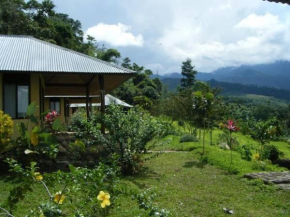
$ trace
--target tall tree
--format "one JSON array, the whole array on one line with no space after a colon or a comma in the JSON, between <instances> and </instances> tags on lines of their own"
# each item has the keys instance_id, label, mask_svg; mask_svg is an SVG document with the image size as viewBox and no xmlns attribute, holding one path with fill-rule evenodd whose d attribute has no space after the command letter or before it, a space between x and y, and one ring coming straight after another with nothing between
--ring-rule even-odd
<instances>
[{"instance_id":1,"label":"tall tree","mask_svg":"<svg viewBox=\"0 0 290 217\"><path fill-rule=\"evenodd\" d=\"M26 6L26 4L24 0L1 0L0 3L0 34L5 34L12 35L10 34L20 35L31 34L34 30L35 23L31 20L24 10Z\"/></svg>"},{"instance_id":2,"label":"tall tree","mask_svg":"<svg viewBox=\"0 0 290 217\"><path fill-rule=\"evenodd\" d=\"M198 71L194 70L194 65L193 67L190 59L185 60L187 61L182 62L182 72L181 74L185 77L181 79L181 84L179 90L180 91L189 90L187 89L192 89L194 85L196 79L195 78L195 74L196 76L197 72Z\"/></svg>"},{"instance_id":3,"label":"tall tree","mask_svg":"<svg viewBox=\"0 0 290 217\"><path fill-rule=\"evenodd\" d=\"M122 63L121 66L125 68L131 69L131 60L127 57L125 58L124 58Z\"/></svg>"}]
</instances>

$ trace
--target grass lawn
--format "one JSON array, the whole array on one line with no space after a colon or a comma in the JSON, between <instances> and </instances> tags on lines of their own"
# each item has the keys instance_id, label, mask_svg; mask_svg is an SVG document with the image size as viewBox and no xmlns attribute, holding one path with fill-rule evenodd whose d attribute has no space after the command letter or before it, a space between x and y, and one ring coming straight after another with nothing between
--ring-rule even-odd
<instances>
[{"instance_id":1,"label":"grass lawn","mask_svg":"<svg viewBox=\"0 0 290 217\"><path fill-rule=\"evenodd\" d=\"M140 189L140 191L150 188L154 190L158 195L155 199L156 203L161 207L170 210L172 216L228 216L224 213L223 208L233 209L235 213L234 216L276 216L286 216L285 213L289 214L290 200L290 192L279 190L272 186L267 186L258 181L249 181L236 175L231 175L222 170L210 165L201 165L196 159L194 153L178 152L180 153L165 153L154 159L152 159L145 164L146 168L144 172L137 176L126 178L123 180L129 186ZM119 198L120 206L115 208L112 213L112 216L134 216L140 213L136 204L131 202L130 198Z\"/></svg>"},{"instance_id":2,"label":"grass lawn","mask_svg":"<svg viewBox=\"0 0 290 217\"><path fill-rule=\"evenodd\" d=\"M254 160L251 161L247 161L241 158L241 154L235 151L232 152L233 158L233 163L231 166L231 154L230 150L223 150L217 146L218 142L219 135L223 132L216 128L213 132L213 146L209 145L210 141L209 133L206 133L205 141L205 145L206 155L208 163L231 172L242 175L252 172L264 171L281 171L285 169L279 167L271 164L270 162L267 162L265 166L260 169L259 162ZM194 155L195 159L200 159L203 147L202 140L200 140L197 142L191 142L179 143L180 136L170 135L159 141L156 143L153 149L155 151L173 150L180 151L190 151ZM232 136L235 136L240 145L250 144L252 148L251 147L252 155L256 153L260 150L260 146L258 142L254 140L248 135L243 135L240 133L236 133ZM271 141L270 144L273 144L278 147L278 149L284 153L284 158L290 158L290 147L287 142L279 141Z\"/></svg>"}]
</instances>

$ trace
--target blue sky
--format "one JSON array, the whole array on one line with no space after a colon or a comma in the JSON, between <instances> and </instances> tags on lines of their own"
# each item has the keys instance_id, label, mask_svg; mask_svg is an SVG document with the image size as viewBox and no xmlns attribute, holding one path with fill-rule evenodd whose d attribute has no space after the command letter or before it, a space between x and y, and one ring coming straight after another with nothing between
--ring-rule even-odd
<instances>
[{"instance_id":1,"label":"blue sky","mask_svg":"<svg viewBox=\"0 0 290 217\"><path fill-rule=\"evenodd\" d=\"M71 17L81 21L84 32L95 37L98 42L109 48L115 48L119 50L123 57L129 57L132 61L151 69L155 74L158 68L161 74L176 72L180 72L181 62L188 58L190 58L198 71L209 72L221 67L232 66L238 66L244 64L256 64L273 62L277 60L290 60L290 6L286 5L267 2L260 0L209 0L205 1L195 0L106 0L53 0L58 12L66 13Z\"/></svg>"}]
</instances>

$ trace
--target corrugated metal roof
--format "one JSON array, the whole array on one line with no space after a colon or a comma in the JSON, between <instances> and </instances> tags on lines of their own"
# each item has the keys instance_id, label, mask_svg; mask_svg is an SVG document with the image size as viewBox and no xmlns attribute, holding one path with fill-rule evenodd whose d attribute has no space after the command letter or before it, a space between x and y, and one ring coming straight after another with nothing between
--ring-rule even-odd
<instances>
[{"instance_id":1,"label":"corrugated metal roof","mask_svg":"<svg viewBox=\"0 0 290 217\"><path fill-rule=\"evenodd\" d=\"M35 38L30 36L22 36L0 35L0 71L12 71L35 72L42 72L79 73L133 73L135 72L115 65L83 54L78 52L55 45Z\"/></svg>"},{"instance_id":2,"label":"corrugated metal roof","mask_svg":"<svg viewBox=\"0 0 290 217\"><path fill-rule=\"evenodd\" d=\"M290 6L290 0L268 0L266 1L279 3L289 4ZM264 1L265 1L266 0L264 0Z\"/></svg>"}]
</instances>

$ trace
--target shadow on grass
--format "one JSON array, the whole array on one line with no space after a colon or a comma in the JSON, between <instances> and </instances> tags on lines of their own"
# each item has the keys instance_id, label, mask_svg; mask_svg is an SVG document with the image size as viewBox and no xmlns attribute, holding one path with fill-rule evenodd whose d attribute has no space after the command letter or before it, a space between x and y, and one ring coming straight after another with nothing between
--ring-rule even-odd
<instances>
[{"instance_id":1,"label":"shadow on grass","mask_svg":"<svg viewBox=\"0 0 290 217\"><path fill-rule=\"evenodd\" d=\"M182 166L185 168L190 168L194 167L201 168L201 169L205 167L206 163L202 162L194 161L190 161L188 162L184 162L186 163Z\"/></svg>"},{"instance_id":2,"label":"shadow on grass","mask_svg":"<svg viewBox=\"0 0 290 217\"><path fill-rule=\"evenodd\" d=\"M148 167L144 167L139 173L133 176L130 176L126 177L126 179L138 186L140 188L146 188L146 184L143 184L142 181L150 179L158 180L158 182L161 178L161 175L155 172Z\"/></svg>"}]
</instances>

